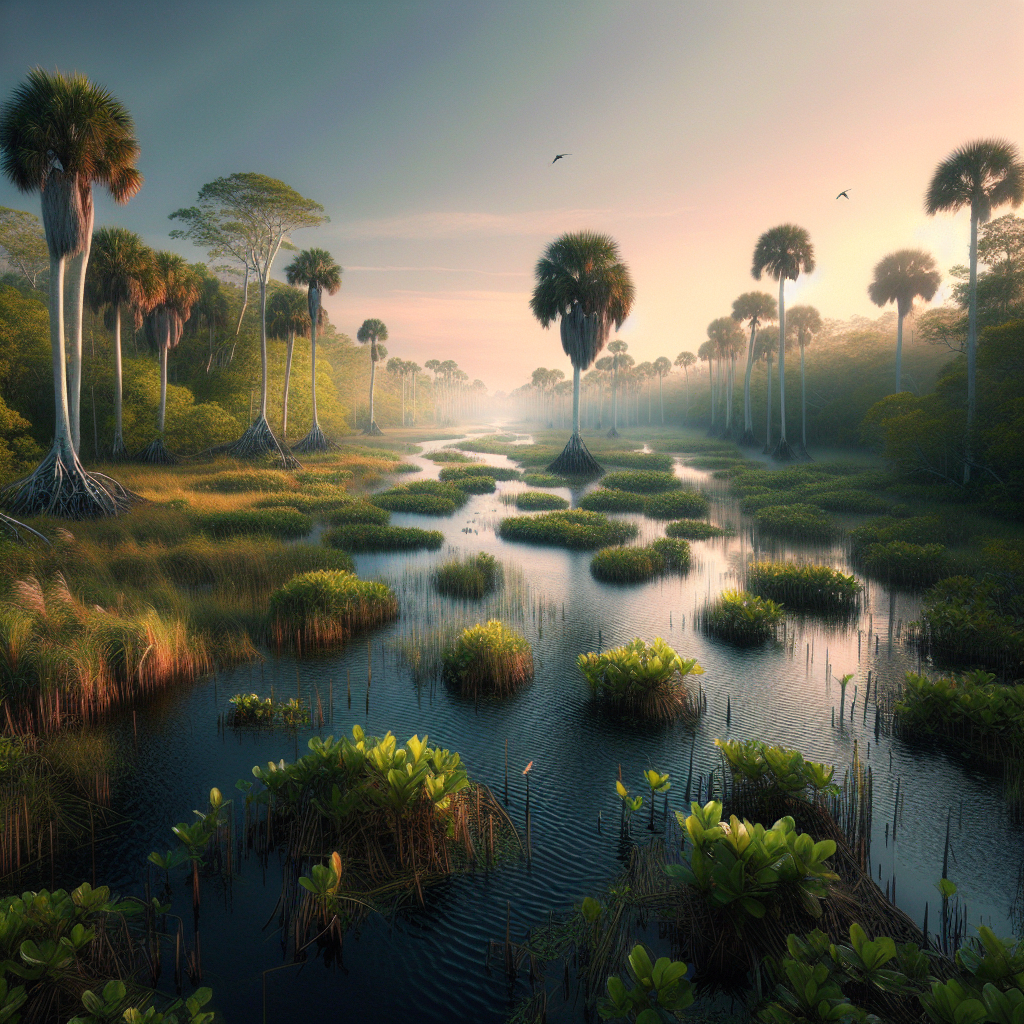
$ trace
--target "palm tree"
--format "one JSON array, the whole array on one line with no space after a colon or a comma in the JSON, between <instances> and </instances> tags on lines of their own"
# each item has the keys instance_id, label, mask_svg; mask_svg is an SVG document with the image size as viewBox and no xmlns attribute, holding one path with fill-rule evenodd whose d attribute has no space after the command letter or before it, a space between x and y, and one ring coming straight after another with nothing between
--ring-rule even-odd
<instances>
[{"instance_id":1,"label":"palm tree","mask_svg":"<svg viewBox=\"0 0 1024 1024\"><path fill-rule=\"evenodd\" d=\"M767 363L766 386L766 441L762 452L769 455L772 451L771 441L772 413L772 362L774 353L778 350L778 340L779 336L777 328L770 327L761 329L758 333L755 344L755 359L765 358Z\"/></svg>"},{"instance_id":2,"label":"palm tree","mask_svg":"<svg viewBox=\"0 0 1024 1024\"><path fill-rule=\"evenodd\" d=\"M562 348L573 365L573 424L571 438L560 456L549 466L549 471L569 475L590 475L600 472L600 467L587 449L580 436L579 406L581 373L589 368L607 342L612 326L618 330L631 311L636 292L628 267L621 260L617 243L609 236L587 231L564 234L550 243L535 266L536 283L530 304L531 311L545 329L559 318Z\"/></svg>"},{"instance_id":3,"label":"palm tree","mask_svg":"<svg viewBox=\"0 0 1024 1024\"><path fill-rule=\"evenodd\" d=\"M136 498L113 480L88 475L78 459L79 403L81 376L81 311L93 219L92 185L102 183L117 203L125 203L141 188L142 178L134 164L139 152L133 122L125 107L110 94L81 75L52 74L35 67L0 112L0 169L21 192L41 192L43 221L50 261L49 306L55 401L55 437L49 453L31 475L7 487L6 500L13 512L42 513L71 518L116 514L130 507ZM71 315L74 332L71 365L71 403L65 366L64 291L65 260L82 254L76 270Z\"/></svg>"},{"instance_id":4,"label":"palm tree","mask_svg":"<svg viewBox=\"0 0 1024 1024\"><path fill-rule=\"evenodd\" d=\"M1008 203L1015 208L1024 200L1024 164L1015 145L1004 140L992 139L970 143L955 151L936 168L926 196L925 207L929 216L941 211L955 212L965 206L970 206L971 219L968 308L967 365L968 377L967 441L964 470L964 484L970 481L971 459L970 435L976 410L975 373L977 341L977 255L978 225L988 222L993 208Z\"/></svg>"},{"instance_id":5,"label":"palm tree","mask_svg":"<svg viewBox=\"0 0 1024 1024\"><path fill-rule=\"evenodd\" d=\"M661 425L664 426L663 382L663 377L672 371L672 363L667 357L661 356L654 361L654 368L659 380L659 398Z\"/></svg>"},{"instance_id":6,"label":"palm tree","mask_svg":"<svg viewBox=\"0 0 1024 1024\"><path fill-rule=\"evenodd\" d=\"M786 338L784 295L784 286L787 279L796 280L801 272L812 273L815 267L813 246L806 230L794 224L784 224L768 230L761 235L755 247L751 274L759 280L765 271L779 283L778 317L780 338ZM795 456L787 440L785 380L785 345L781 344L779 350L780 404L781 426L780 439L772 454L775 458L790 459Z\"/></svg>"},{"instance_id":7,"label":"palm tree","mask_svg":"<svg viewBox=\"0 0 1024 1024\"><path fill-rule=\"evenodd\" d=\"M122 460L127 457L123 436L123 390L121 328L123 308L135 316L148 311L147 284L154 271L154 254L138 235L125 229L103 227L95 233L86 283L86 299L93 312L98 313L105 308L112 309L115 381L114 409L115 413L115 427L111 455L114 460Z\"/></svg>"},{"instance_id":8,"label":"palm tree","mask_svg":"<svg viewBox=\"0 0 1024 1024\"><path fill-rule=\"evenodd\" d=\"M416 388L417 376L422 372L422 368L416 363L408 360L405 364L407 373L411 376L411 397L412 405L410 425L415 426L417 417L416 414Z\"/></svg>"},{"instance_id":9,"label":"palm tree","mask_svg":"<svg viewBox=\"0 0 1024 1024\"><path fill-rule=\"evenodd\" d=\"M935 267L935 260L930 254L918 249L903 249L891 253L878 262L874 269L874 278L868 288L869 297L877 306L884 306L891 302L896 301L898 318L896 360L896 393L901 392L901 371L903 322L918 297L930 301L937 291L941 278Z\"/></svg>"},{"instance_id":10,"label":"palm tree","mask_svg":"<svg viewBox=\"0 0 1024 1024\"><path fill-rule=\"evenodd\" d=\"M725 436L729 436L732 430L732 406L733 378L732 367L735 357L742 348L744 338L736 321L730 316L717 318L707 328L708 338L719 361L719 389L722 389L722 364L727 361L729 365L725 387L726 409Z\"/></svg>"},{"instance_id":11,"label":"palm tree","mask_svg":"<svg viewBox=\"0 0 1024 1024\"><path fill-rule=\"evenodd\" d=\"M732 317L738 322L748 321L750 330L744 381L744 429L739 444L750 446L757 444L753 429L752 406L750 385L752 368L754 363L755 336L758 328L768 321L775 320L778 314L778 305L773 297L763 292L746 292L734 300Z\"/></svg>"},{"instance_id":12,"label":"palm tree","mask_svg":"<svg viewBox=\"0 0 1024 1024\"><path fill-rule=\"evenodd\" d=\"M608 345L608 349L612 354L612 367L613 424L607 436L612 438L620 436L617 429L618 417L618 379L620 367L624 370L633 365L633 360L626 352L628 344L620 339L616 339Z\"/></svg>"},{"instance_id":13,"label":"palm tree","mask_svg":"<svg viewBox=\"0 0 1024 1024\"><path fill-rule=\"evenodd\" d=\"M275 292L268 304L267 313L267 329L269 337L286 341L286 364L283 391L282 421L281 438L282 445L287 446L288 401L294 341L296 336L305 337L310 329L310 323L307 300L297 289L289 288Z\"/></svg>"},{"instance_id":14,"label":"palm tree","mask_svg":"<svg viewBox=\"0 0 1024 1024\"><path fill-rule=\"evenodd\" d=\"M370 318L364 321L357 333L357 340L362 344L369 344L371 364L369 399L369 415L368 426L362 433L375 436L383 434L375 422L374 413L374 397L375 369L376 363L386 355L386 349L380 344L388 339L388 333L386 325L380 319Z\"/></svg>"},{"instance_id":15,"label":"palm tree","mask_svg":"<svg viewBox=\"0 0 1024 1024\"><path fill-rule=\"evenodd\" d=\"M651 426L652 384L653 380L657 373L651 361L644 361L636 366L635 371L636 378L638 385L638 403L639 401L639 392L645 382L647 386L648 404L648 426ZM639 425L639 411L638 409L637 422Z\"/></svg>"},{"instance_id":16,"label":"palm tree","mask_svg":"<svg viewBox=\"0 0 1024 1024\"><path fill-rule=\"evenodd\" d=\"M684 372L685 390L685 405L684 422L688 426L689 410L688 381L688 369L695 364L697 360L693 353L688 351L684 351L679 353L675 360L675 366L682 368Z\"/></svg>"},{"instance_id":17,"label":"palm tree","mask_svg":"<svg viewBox=\"0 0 1024 1024\"><path fill-rule=\"evenodd\" d=\"M792 308L789 312L788 319L791 330L795 332L800 346L801 394L801 408L802 412L801 423L801 455L810 459L807 449L806 430L806 398L805 375L805 347L822 328L822 319L816 308L809 305L800 305Z\"/></svg>"},{"instance_id":18,"label":"palm tree","mask_svg":"<svg viewBox=\"0 0 1024 1024\"><path fill-rule=\"evenodd\" d=\"M710 421L708 431L708 436L713 436L714 432L715 410L714 379L714 367L715 351L713 343L709 340L701 344L698 349L697 356L700 361L709 363L709 389L710 411Z\"/></svg>"},{"instance_id":19,"label":"palm tree","mask_svg":"<svg viewBox=\"0 0 1024 1024\"><path fill-rule=\"evenodd\" d=\"M319 426L317 410L316 387L316 329L322 322L321 303L323 290L333 296L341 287L342 269L325 249L313 248L299 253L285 269L286 280L292 285L307 285L308 311L311 327L312 425L306 436L294 446L293 450L305 453L328 450L331 445Z\"/></svg>"}]
</instances>

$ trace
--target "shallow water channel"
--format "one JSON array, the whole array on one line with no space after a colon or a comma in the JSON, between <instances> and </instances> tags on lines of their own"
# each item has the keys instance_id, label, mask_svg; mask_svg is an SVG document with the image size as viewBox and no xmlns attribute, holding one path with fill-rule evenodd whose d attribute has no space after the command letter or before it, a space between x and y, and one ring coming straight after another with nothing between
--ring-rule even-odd
<instances>
[{"instance_id":1,"label":"shallow water channel","mask_svg":"<svg viewBox=\"0 0 1024 1024\"><path fill-rule=\"evenodd\" d=\"M599 583L589 574L590 553L506 543L494 534L501 517L516 513L500 496L527 488L519 482L498 483L498 494L475 496L450 519L394 513L392 523L443 530L447 543L442 551L355 556L360 576L385 578L400 594L400 620L332 656L303 660L272 656L159 698L116 724L128 764L115 795L115 810L129 822L78 865L69 885L91 875L124 893L139 892L147 853L175 845L169 826L204 808L211 785L238 799L235 780L251 778L252 765L304 753L310 734L348 733L355 722L377 736L391 729L401 743L413 733L461 753L471 776L502 794L506 739L509 753L510 815L521 826L524 807L523 767L531 760L532 859L459 877L425 891L425 905L389 921L374 917L346 936L341 966L313 957L294 967L284 958L274 913L281 877L273 857L266 873L255 857L243 861L231 885L212 878L203 882L201 929L203 978L226 1022L252 1022L269 1021L500 1021L528 990L525 980L511 994L500 967L485 969L488 940L503 938L508 904L515 939L618 875L625 855L618 833L617 768L635 793L647 766L672 774L669 808L682 808L691 743L695 742L694 773L720 768L714 737L756 738L798 748L809 758L837 765L840 781L856 745L875 773L872 874L883 887L895 877L897 903L920 923L928 900L935 923L947 817L952 808L951 875L968 907L968 923L991 923L999 935L1021 927L1020 881L1024 828L1009 821L997 778L942 746L916 746L874 731L875 681L868 709L861 698L869 669L884 695L919 661L916 648L905 643L905 625L917 616L919 600L869 583L860 620L841 627L791 616L784 643L738 650L694 630L694 613L706 599L743 582L744 564L756 555L813 559L849 569L844 546L761 543L721 481L677 464L676 472L709 491L713 522L735 526L736 536L693 543L690 573L630 587ZM400 637L483 619L489 608L438 598L428 582L432 566L456 552L492 552L507 566L507 590L500 613L533 644L537 677L512 699L474 703L455 698L443 685L417 687L397 652ZM657 729L614 723L594 712L576 656L637 638L662 637L685 657L698 657L708 708L694 739L685 726ZM324 729L238 735L217 729L232 693L271 693L334 703ZM846 721L832 725L841 698L837 678L850 671ZM175 910L191 922L187 884L175 880ZM903 796L897 842L885 838L893 819L897 779ZM663 534L663 525L636 515L642 541ZM439 466L418 456L419 480L437 476ZM633 830L640 843L648 838L646 806ZM580 1007L560 1011L560 1020L583 1018ZM367 711L367 657L374 668ZM504 456L481 456L488 464L509 465ZM583 492L554 491L576 502Z\"/></svg>"}]
</instances>

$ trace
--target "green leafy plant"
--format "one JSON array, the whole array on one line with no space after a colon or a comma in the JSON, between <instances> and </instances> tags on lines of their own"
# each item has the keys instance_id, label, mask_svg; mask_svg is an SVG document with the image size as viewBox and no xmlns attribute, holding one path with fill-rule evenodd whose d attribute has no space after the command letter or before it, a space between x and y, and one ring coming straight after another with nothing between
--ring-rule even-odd
<instances>
[{"instance_id":1,"label":"green leafy plant","mask_svg":"<svg viewBox=\"0 0 1024 1024\"><path fill-rule=\"evenodd\" d=\"M522 635L508 628L500 620L492 620L485 624L480 624L464 629L443 657L443 673L446 679L458 686L463 695L475 696L481 693L504 695L512 692L533 679L533 659L530 644Z\"/></svg>"},{"instance_id":2,"label":"green leafy plant","mask_svg":"<svg viewBox=\"0 0 1024 1024\"><path fill-rule=\"evenodd\" d=\"M747 572L747 585L750 592L777 602L784 602L787 607L832 612L856 608L862 588L855 578L825 565L801 564L782 562L759 561L749 564Z\"/></svg>"},{"instance_id":3,"label":"green leafy plant","mask_svg":"<svg viewBox=\"0 0 1024 1024\"><path fill-rule=\"evenodd\" d=\"M796 503L789 505L765 506L754 514L759 530L766 535L809 540L828 540L838 535L839 527L834 519L814 506L802 503Z\"/></svg>"},{"instance_id":4,"label":"green leafy plant","mask_svg":"<svg viewBox=\"0 0 1024 1024\"><path fill-rule=\"evenodd\" d=\"M690 565L690 550L686 541L663 538L646 547L610 547L597 552L591 560L591 572L596 578L607 582L624 583L642 582L670 571L686 572Z\"/></svg>"},{"instance_id":5,"label":"green leafy plant","mask_svg":"<svg viewBox=\"0 0 1024 1024\"><path fill-rule=\"evenodd\" d=\"M666 536L672 538L680 538L694 540L702 540L731 535L733 530L720 527L699 519L682 519L668 523L665 528Z\"/></svg>"},{"instance_id":6,"label":"green leafy plant","mask_svg":"<svg viewBox=\"0 0 1024 1024\"><path fill-rule=\"evenodd\" d=\"M786 617L783 607L772 600L744 591L727 590L721 593L716 601L706 606L699 614L700 627L706 632L718 638L740 645L758 645L776 637L778 628Z\"/></svg>"},{"instance_id":7,"label":"green leafy plant","mask_svg":"<svg viewBox=\"0 0 1024 1024\"><path fill-rule=\"evenodd\" d=\"M691 984L686 978L688 967L686 963L663 957L653 961L645 946L637 944L628 956L628 973L633 985L629 989L617 974L609 976L606 985L608 996L598 1001L598 1012L603 1020L627 1021L631 1024L660 1024L678 1019L678 1014L694 1002Z\"/></svg>"}]
</instances>

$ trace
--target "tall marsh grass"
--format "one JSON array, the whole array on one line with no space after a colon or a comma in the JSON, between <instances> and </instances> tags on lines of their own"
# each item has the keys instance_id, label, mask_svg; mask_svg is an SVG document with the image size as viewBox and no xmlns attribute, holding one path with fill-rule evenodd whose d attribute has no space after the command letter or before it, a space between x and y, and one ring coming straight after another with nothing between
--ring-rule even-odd
<instances>
[{"instance_id":1,"label":"tall marsh grass","mask_svg":"<svg viewBox=\"0 0 1024 1024\"><path fill-rule=\"evenodd\" d=\"M595 578L606 582L621 583L644 582L671 571L685 573L690 567L690 548L685 540L663 538L648 546L640 547L608 547L596 553L591 560L590 569Z\"/></svg>"},{"instance_id":2,"label":"tall marsh grass","mask_svg":"<svg viewBox=\"0 0 1024 1024\"><path fill-rule=\"evenodd\" d=\"M635 537L638 531L636 525L610 520L600 513L578 509L545 513L534 516L511 517L502 520L498 530L499 536L506 540L552 545L581 550L591 550L624 542Z\"/></svg>"},{"instance_id":3,"label":"tall marsh grass","mask_svg":"<svg viewBox=\"0 0 1024 1024\"><path fill-rule=\"evenodd\" d=\"M429 531L416 528L369 524L344 524L325 531L321 539L325 545L353 552L380 552L422 549L437 550L444 544L444 535L439 531Z\"/></svg>"},{"instance_id":4,"label":"tall marsh grass","mask_svg":"<svg viewBox=\"0 0 1024 1024\"><path fill-rule=\"evenodd\" d=\"M482 552L475 555L467 555L462 558L445 562L435 570L432 579L437 592L450 597L478 600L497 589L503 581L503 569L500 563L492 556Z\"/></svg>"},{"instance_id":5,"label":"tall marsh grass","mask_svg":"<svg viewBox=\"0 0 1024 1024\"><path fill-rule=\"evenodd\" d=\"M531 645L525 638L499 620L492 620L464 629L443 656L443 672L445 679L467 697L486 695L505 696L520 688L533 678L534 669Z\"/></svg>"},{"instance_id":6,"label":"tall marsh grass","mask_svg":"<svg viewBox=\"0 0 1024 1024\"><path fill-rule=\"evenodd\" d=\"M742 646L754 646L775 638L785 617L782 606L773 601L745 591L725 590L716 600L705 605L698 615L699 626L705 632L720 639Z\"/></svg>"},{"instance_id":7,"label":"tall marsh grass","mask_svg":"<svg viewBox=\"0 0 1024 1024\"><path fill-rule=\"evenodd\" d=\"M855 578L825 565L801 564L782 562L761 561L749 564L747 572L747 586L752 593L783 603L790 608L815 611L840 612L851 610L857 607L862 588Z\"/></svg>"}]
</instances>

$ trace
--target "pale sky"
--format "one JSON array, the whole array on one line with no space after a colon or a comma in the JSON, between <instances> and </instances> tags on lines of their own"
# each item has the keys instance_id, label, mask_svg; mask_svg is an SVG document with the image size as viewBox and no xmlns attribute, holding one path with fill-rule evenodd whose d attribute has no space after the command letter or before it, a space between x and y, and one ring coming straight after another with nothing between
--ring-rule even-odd
<instances>
[{"instance_id":1,"label":"pale sky","mask_svg":"<svg viewBox=\"0 0 1024 1024\"><path fill-rule=\"evenodd\" d=\"M137 230L150 244L202 260L204 253L168 239L170 211L193 203L204 182L242 170L275 176L324 205L332 223L294 235L298 247L326 247L344 268L342 291L325 302L334 323L352 336L367 316L387 322L390 354L417 361L449 358L496 390L519 386L538 364L572 372L554 330L543 331L528 312L534 263L548 241L564 231L588 228L613 235L633 273L638 297L621 333L638 361L698 348L710 320L729 313L734 297L759 286L749 270L756 237L775 224L792 221L808 229L816 249L817 272L787 288L787 302L814 303L825 317L878 316L866 293L874 262L893 249L917 245L933 252L942 271L967 259L968 215L924 215L923 195L936 164L962 143L989 136L1024 143L1024 0L789 0L785 3L636 0L405 2L68 2L0 0L0 103L33 65L79 71L111 90L132 112L141 144L144 190L124 208L98 198L97 221ZM39 213L38 197L21 195L3 180L0 204Z\"/></svg>"}]
</instances>

